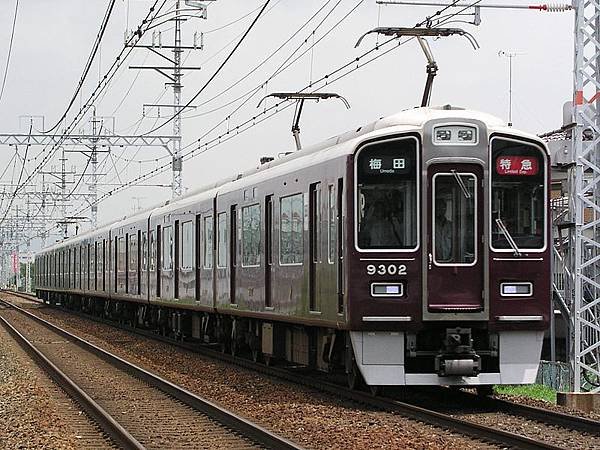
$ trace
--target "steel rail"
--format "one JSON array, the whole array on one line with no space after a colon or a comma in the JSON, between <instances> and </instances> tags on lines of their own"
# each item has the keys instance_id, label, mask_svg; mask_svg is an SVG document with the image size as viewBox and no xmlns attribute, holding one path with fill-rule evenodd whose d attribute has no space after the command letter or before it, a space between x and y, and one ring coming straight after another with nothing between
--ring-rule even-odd
<instances>
[{"instance_id":1,"label":"steel rail","mask_svg":"<svg viewBox=\"0 0 600 450\"><path fill-rule=\"evenodd\" d=\"M44 355L24 336L14 327L1 316L0 321L9 333L15 340L49 376L53 380L57 383L59 387L78 403L89 417L98 424L107 435L118 445L127 450L145 450L145 447L130 434L110 415L73 381ZM10 307L10 303L0 302L6 304Z\"/></svg>"},{"instance_id":2,"label":"steel rail","mask_svg":"<svg viewBox=\"0 0 600 450\"><path fill-rule=\"evenodd\" d=\"M137 378L160 390L194 409L208 416L228 428L264 447L274 449L301 450L301 447L286 439L273 433L258 425L219 406L173 383L119 357L17 306L5 300L0 301L49 329L72 341L85 350L103 359L112 365L133 375ZM24 298L28 297L11 292L3 291Z\"/></svg>"},{"instance_id":3,"label":"steel rail","mask_svg":"<svg viewBox=\"0 0 600 450\"><path fill-rule=\"evenodd\" d=\"M502 412L527 418L550 425L553 425L595 435L600 435L600 422L590 419L560 412L513 402L508 400L493 398L478 399L483 403L491 406ZM477 398L475 394L463 392L460 394L470 399Z\"/></svg>"},{"instance_id":4,"label":"steel rail","mask_svg":"<svg viewBox=\"0 0 600 450\"><path fill-rule=\"evenodd\" d=\"M333 383L301 375L290 370L262 365L249 360L222 353L206 347L179 342L150 332L82 313L60 308L63 311L111 326L116 326L126 331L183 348L200 354L296 384L307 386L339 397L347 398L356 402L387 411L391 411L414 420L422 421L434 426L457 431L462 434L477 439L523 449L561 449L556 446L517 434L499 430L408 403L383 397L375 397L366 393L349 389ZM506 408L516 405L513 411L518 410L520 414L547 424L556 425L579 431L598 433L599 422L553 411L521 405L512 402L495 399L486 399ZM26 294L4 291L30 300L42 301L36 297Z\"/></svg>"}]
</instances>

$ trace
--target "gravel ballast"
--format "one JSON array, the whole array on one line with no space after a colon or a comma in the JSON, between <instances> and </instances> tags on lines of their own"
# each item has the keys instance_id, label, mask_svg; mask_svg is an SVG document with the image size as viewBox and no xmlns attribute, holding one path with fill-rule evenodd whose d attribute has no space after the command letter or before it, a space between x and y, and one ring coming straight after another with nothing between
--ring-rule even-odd
<instances>
[{"instance_id":1,"label":"gravel ballast","mask_svg":"<svg viewBox=\"0 0 600 450\"><path fill-rule=\"evenodd\" d=\"M275 432L305 447L318 449L331 448L357 449L372 448L468 449L477 448L499 448L387 412L377 411L308 388L269 378L241 368L217 361L162 343L146 339L105 325L92 322L55 310L44 308L34 312L39 315L112 352L150 370Z\"/></svg>"},{"instance_id":2,"label":"gravel ballast","mask_svg":"<svg viewBox=\"0 0 600 450\"><path fill-rule=\"evenodd\" d=\"M0 449L58 449L63 450L96 448L100 449L113 448L107 440L99 444L99 431L59 387L55 385L18 345L8 333L3 326L0 326Z\"/></svg>"}]
</instances>

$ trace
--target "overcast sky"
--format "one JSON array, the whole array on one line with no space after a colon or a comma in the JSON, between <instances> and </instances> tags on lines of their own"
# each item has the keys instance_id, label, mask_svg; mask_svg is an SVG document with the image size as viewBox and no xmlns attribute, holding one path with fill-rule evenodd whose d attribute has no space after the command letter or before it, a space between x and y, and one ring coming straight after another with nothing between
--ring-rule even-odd
<instances>
[{"instance_id":1,"label":"overcast sky","mask_svg":"<svg viewBox=\"0 0 600 450\"><path fill-rule=\"evenodd\" d=\"M268 9L223 71L193 104L199 107L184 114L183 145L191 149L200 137L205 143L263 111L265 104L256 109L260 98L270 92L299 90L375 46L376 36L367 37L358 49L353 48L360 35L377 26L412 26L434 12L434 8L407 6L378 6L374 0L271 0ZM450 26L462 26L474 35L482 48L475 52L464 38L454 37L430 42L440 69L432 96L432 105L449 103L491 113L506 119L508 112L508 59L497 55L501 50L519 53L513 65L513 126L535 133L556 129L562 125L562 104L572 97L573 37L573 13L545 13L523 10L482 10L481 26L454 23ZM109 0L21 0L5 92L0 101L0 133L28 132L28 122L20 116L44 115L46 127L59 119L74 91ZM304 146L420 103L425 77L425 58L416 42L410 42L322 89L342 94L351 104L350 111L336 101L307 104L301 120L301 135ZM172 103L172 93L159 73L128 69L129 65L163 65L158 56L136 48L96 107L99 116L114 117L115 132L125 134L144 133L163 123L170 110L145 109L142 104ZM289 109L184 163L184 186L191 189L255 166L262 155L274 155L294 148L290 129L294 110ZM202 69L185 72L183 98L186 103L203 85L233 47L263 4L263 0L218 0L210 4L207 20L192 19L183 26L184 44L192 44L194 33L204 32L204 49L184 54L185 65ZM127 27L135 29L153 2L148 0L118 0L98 57L79 99L84 102L121 49ZM113 149L111 156L101 155L104 186L99 187L101 194L115 187L107 184L125 182L170 160L164 149ZM99 204L99 223L131 213L136 206L148 207L171 196L169 188L133 187ZM0 0L0 76L4 72L16 0ZM327 34L317 45L259 91L234 113L242 101L233 101L265 82L297 47L300 53ZM325 4L320 14L269 61L225 94L208 101L252 70L283 43ZM68 164L80 174L86 164L85 156L70 152ZM163 44L173 41L172 23L161 26ZM145 184L170 184L172 175L169 170ZM41 148L30 148L26 170L33 170L39 160L33 159ZM14 148L2 147L1 158L3 169L14 154ZM11 165L0 181L6 183L16 176ZM173 125L169 123L156 133L171 134ZM144 43L151 42L151 31L144 37ZM46 168L59 167L57 158ZM511 0L518 5L531 3L523 0ZM83 121L79 128L89 128L89 122ZM168 0L165 11L176 3ZM464 16L459 19L471 21L473 16ZM228 116L228 121L212 129ZM112 120L104 122L112 129ZM43 126L36 118L35 127Z\"/></svg>"}]
</instances>

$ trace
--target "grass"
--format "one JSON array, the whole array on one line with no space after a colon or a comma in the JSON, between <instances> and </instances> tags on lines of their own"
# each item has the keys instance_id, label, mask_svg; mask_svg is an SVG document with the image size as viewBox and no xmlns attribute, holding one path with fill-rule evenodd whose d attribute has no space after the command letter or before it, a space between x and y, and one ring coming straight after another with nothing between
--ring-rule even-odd
<instances>
[{"instance_id":1,"label":"grass","mask_svg":"<svg viewBox=\"0 0 600 450\"><path fill-rule=\"evenodd\" d=\"M530 385L498 385L494 387L495 393L516 396L521 396L548 401L555 404L556 402L556 391L553 389L546 386L535 384Z\"/></svg>"}]
</instances>

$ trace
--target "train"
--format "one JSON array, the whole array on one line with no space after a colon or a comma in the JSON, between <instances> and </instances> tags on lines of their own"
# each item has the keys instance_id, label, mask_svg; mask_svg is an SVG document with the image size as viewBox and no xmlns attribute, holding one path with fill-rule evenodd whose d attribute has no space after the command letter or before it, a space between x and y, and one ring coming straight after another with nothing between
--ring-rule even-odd
<instances>
[{"instance_id":1,"label":"train","mask_svg":"<svg viewBox=\"0 0 600 450\"><path fill-rule=\"evenodd\" d=\"M550 166L548 149L542 139L514 128L492 115L449 105L408 109L278 158L263 158L256 168L93 230L59 242L35 254L35 292L43 300L154 331L173 338L209 345L268 364L287 364L345 376L350 386L467 386L484 391L493 385L533 383L538 369L544 332L549 327L551 297Z\"/></svg>"}]
</instances>

